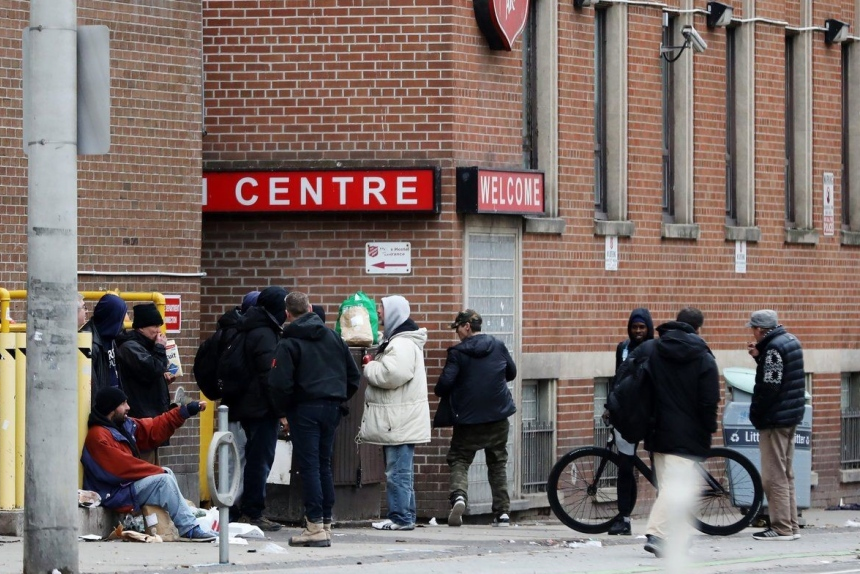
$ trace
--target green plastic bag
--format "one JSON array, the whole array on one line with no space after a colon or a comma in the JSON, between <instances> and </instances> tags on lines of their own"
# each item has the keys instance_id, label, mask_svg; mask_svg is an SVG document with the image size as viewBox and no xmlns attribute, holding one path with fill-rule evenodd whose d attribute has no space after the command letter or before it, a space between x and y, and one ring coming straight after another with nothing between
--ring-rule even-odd
<instances>
[{"instance_id":1,"label":"green plastic bag","mask_svg":"<svg viewBox=\"0 0 860 574\"><path fill-rule=\"evenodd\" d=\"M338 316L335 326L335 331L351 346L370 346L378 342L378 318L375 302L362 291L358 292L344 300L339 309Z\"/></svg>"}]
</instances>

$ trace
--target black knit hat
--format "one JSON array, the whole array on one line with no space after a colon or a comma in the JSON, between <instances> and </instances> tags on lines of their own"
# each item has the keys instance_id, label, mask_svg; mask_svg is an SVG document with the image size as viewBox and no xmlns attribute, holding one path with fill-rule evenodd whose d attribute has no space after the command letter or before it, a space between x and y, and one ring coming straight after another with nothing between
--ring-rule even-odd
<instances>
[{"instance_id":1,"label":"black knit hat","mask_svg":"<svg viewBox=\"0 0 860 574\"><path fill-rule=\"evenodd\" d=\"M93 412L106 416L122 404L127 401L127 395L119 387L105 387L97 392L95 399L95 403L93 406Z\"/></svg>"},{"instance_id":2,"label":"black knit hat","mask_svg":"<svg viewBox=\"0 0 860 574\"><path fill-rule=\"evenodd\" d=\"M264 308L275 318L279 325L286 321L286 298L288 293L285 289L275 286L271 286L262 290L258 297L256 305Z\"/></svg>"},{"instance_id":3,"label":"black knit hat","mask_svg":"<svg viewBox=\"0 0 860 574\"><path fill-rule=\"evenodd\" d=\"M147 304L141 304L133 306L133 320L132 327L135 329L153 326L160 326L164 323L163 319L156 306L152 302Z\"/></svg>"}]
</instances>

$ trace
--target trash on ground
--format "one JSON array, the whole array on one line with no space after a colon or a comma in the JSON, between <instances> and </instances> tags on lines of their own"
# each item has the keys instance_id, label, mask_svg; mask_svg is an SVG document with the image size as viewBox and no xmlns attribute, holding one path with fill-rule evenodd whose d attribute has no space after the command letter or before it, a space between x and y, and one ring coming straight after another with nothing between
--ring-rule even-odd
<instances>
[{"instance_id":1,"label":"trash on ground","mask_svg":"<svg viewBox=\"0 0 860 574\"><path fill-rule=\"evenodd\" d=\"M88 541L99 541L103 539L103 537L99 535L93 534L89 534L85 535L82 535L78 537L79 540Z\"/></svg>"},{"instance_id":2,"label":"trash on ground","mask_svg":"<svg viewBox=\"0 0 860 574\"><path fill-rule=\"evenodd\" d=\"M432 517L429 522L428 524L432 526L437 526L438 524L435 517Z\"/></svg>"},{"instance_id":3,"label":"trash on ground","mask_svg":"<svg viewBox=\"0 0 860 574\"><path fill-rule=\"evenodd\" d=\"M231 522L228 526L229 528L228 533L230 538L235 537L261 539L266 539L265 535L259 527L254 525L243 523L235 523Z\"/></svg>"},{"instance_id":4,"label":"trash on ground","mask_svg":"<svg viewBox=\"0 0 860 574\"><path fill-rule=\"evenodd\" d=\"M96 492L87 490L78 489L78 502L80 507L96 507L101 505L101 499L100 495Z\"/></svg>"},{"instance_id":5,"label":"trash on ground","mask_svg":"<svg viewBox=\"0 0 860 574\"><path fill-rule=\"evenodd\" d=\"M286 554L289 552L284 548L274 543L269 543L259 551L261 552L277 554Z\"/></svg>"}]
</instances>

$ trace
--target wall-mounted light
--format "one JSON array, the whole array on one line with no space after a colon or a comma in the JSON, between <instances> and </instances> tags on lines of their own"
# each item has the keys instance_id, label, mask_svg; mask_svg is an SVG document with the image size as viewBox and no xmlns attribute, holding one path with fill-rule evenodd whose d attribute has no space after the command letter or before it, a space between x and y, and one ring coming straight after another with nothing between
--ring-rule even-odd
<instances>
[{"instance_id":1,"label":"wall-mounted light","mask_svg":"<svg viewBox=\"0 0 860 574\"><path fill-rule=\"evenodd\" d=\"M725 4L718 2L712 1L707 3L707 12L706 23L708 28L723 27L728 26L731 22L733 15L733 8Z\"/></svg>"},{"instance_id":2,"label":"wall-mounted light","mask_svg":"<svg viewBox=\"0 0 860 574\"><path fill-rule=\"evenodd\" d=\"M574 7L578 9L580 9L584 7L588 7L593 6L596 2L598 0L574 0Z\"/></svg>"},{"instance_id":3,"label":"wall-mounted light","mask_svg":"<svg viewBox=\"0 0 860 574\"><path fill-rule=\"evenodd\" d=\"M844 41L848 38L850 27L847 23L834 19L827 19L825 22L825 42L828 44L840 43Z\"/></svg>"}]
</instances>

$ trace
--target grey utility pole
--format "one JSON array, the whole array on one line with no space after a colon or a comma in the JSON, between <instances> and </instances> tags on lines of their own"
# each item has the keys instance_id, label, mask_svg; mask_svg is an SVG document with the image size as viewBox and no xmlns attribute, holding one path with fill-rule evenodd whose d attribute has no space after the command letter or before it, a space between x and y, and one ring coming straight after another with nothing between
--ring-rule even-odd
<instances>
[{"instance_id":1,"label":"grey utility pole","mask_svg":"<svg viewBox=\"0 0 860 574\"><path fill-rule=\"evenodd\" d=\"M76 0L30 0L30 26L26 33L29 51L29 93L25 93L29 138L24 143L28 156L28 203L27 356L24 527L24 574L41 574L54 571L69 574L79 572L77 501L77 380L76 303L77 283L77 95Z\"/></svg>"}]
</instances>

